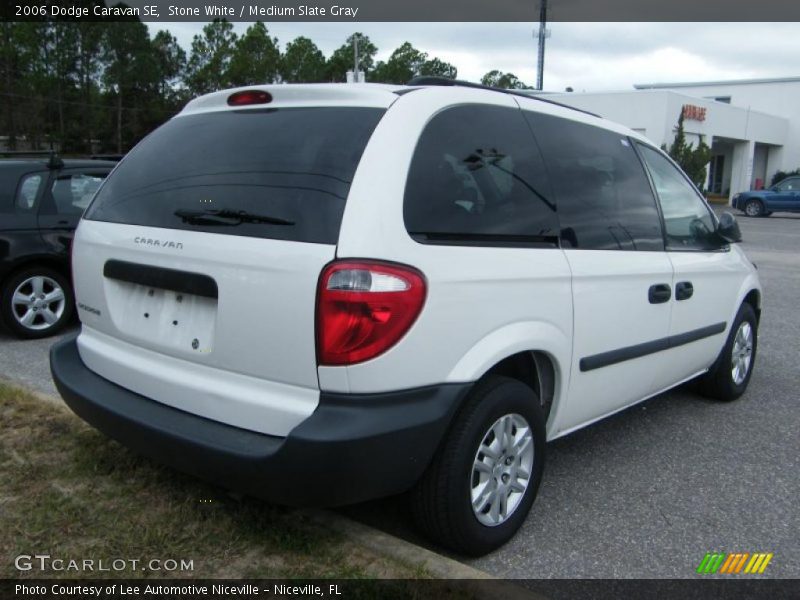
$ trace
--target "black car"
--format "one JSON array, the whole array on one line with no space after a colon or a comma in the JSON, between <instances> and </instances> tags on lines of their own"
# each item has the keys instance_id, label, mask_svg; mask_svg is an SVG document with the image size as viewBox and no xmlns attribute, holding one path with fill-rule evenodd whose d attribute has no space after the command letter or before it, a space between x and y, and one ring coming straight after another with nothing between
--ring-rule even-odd
<instances>
[{"instance_id":1,"label":"black car","mask_svg":"<svg viewBox=\"0 0 800 600\"><path fill-rule=\"evenodd\" d=\"M0 159L0 319L13 334L23 338L41 338L56 333L69 321L74 312L74 300L70 279L69 252L73 233L83 212L97 189L116 163L108 160L62 159L53 154L45 157Z\"/></svg>"}]
</instances>

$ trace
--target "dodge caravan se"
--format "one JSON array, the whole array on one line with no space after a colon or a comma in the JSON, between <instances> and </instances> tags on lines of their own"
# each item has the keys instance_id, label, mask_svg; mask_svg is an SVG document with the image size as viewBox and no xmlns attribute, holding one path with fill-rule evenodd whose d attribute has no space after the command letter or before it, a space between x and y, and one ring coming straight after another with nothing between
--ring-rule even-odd
<instances>
[{"instance_id":1,"label":"dodge caravan se","mask_svg":"<svg viewBox=\"0 0 800 600\"><path fill-rule=\"evenodd\" d=\"M132 150L102 185L77 229L73 250L74 283L82 330L52 349L51 366L59 391L78 416L137 452L228 487L286 505L341 505L409 491L413 510L424 533L457 552L476 556L507 542L525 519L543 476L546 443L698 376L705 394L730 401L744 393L753 370L762 294L756 270L738 246L739 230L731 214L718 219L680 169L644 137L598 117L538 99L429 79L408 86L356 85L276 85L216 92L196 99Z\"/></svg>"}]
</instances>

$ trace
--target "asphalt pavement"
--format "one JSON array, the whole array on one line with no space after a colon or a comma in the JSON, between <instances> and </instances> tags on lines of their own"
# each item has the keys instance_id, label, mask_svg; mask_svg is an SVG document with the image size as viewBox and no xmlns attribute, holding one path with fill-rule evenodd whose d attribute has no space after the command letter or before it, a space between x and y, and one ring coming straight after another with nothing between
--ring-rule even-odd
<instances>
[{"instance_id":1,"label":"asphalt pavement","mask_svg":"<svg viewBox=\"0 0 800 600\"><path fill-rule=\"evenodd\" d=\"M466 563L503 578L691 578L707 552L771 552L775 554L762 577L799 578L800 570L800 357L800 215L776 214L768 218L752 219L736 214L744 236L743 249L758 266L764 292L756 366L747 393L732 404L707 400L684 388L673 390L549 444L544 478L531 513L514 539L492 554ZM348 515L425 545L412 529L403 499L390 499L345 509Z\"/></svg>"},{"instance_id":2,"label":"asphalt pavement","mask_svg":"<svg viewBox=\"0 0 800 600\"><path fill-rule=\"evenodd\" d=\"M775 214L769 218L749 219L737 214L744 236L743 248L758 266L765 292L756 365L747 393L736 402L725 404L706 400L683 388L662 395L550 444L544 480L534 507L520 532L508 545L485 557L464 562L502 578L691 578L706 552L771 552L775 554L763 577L800 578L800 420L797 413L800 394L800 251L800 215ZM46 393L55 393L47 362L47 351L54 339L30 342L16 341L0 331L0 375ZM390 499L345 509L346 514L405 538L424 544L411 529L402 499Z\"/></svg>"}]
</instances>

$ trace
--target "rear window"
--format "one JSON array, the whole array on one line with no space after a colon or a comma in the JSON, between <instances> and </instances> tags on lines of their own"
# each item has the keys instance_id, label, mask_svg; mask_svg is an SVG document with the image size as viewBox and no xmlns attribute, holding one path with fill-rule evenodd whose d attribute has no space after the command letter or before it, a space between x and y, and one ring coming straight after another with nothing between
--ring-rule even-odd
<instances>
[{"instance_id":1,"label":"rear window","mask_svg":"<svg viewBox=\"0 0 800 600\"><path fill-rule=\"evenodd\" d=\"M336 244L346 199L354 173L367 142L383 113L384 109L339 107L311 108L255 109L198 114L175 118L156 130L131 151L102 187L86 214L87 219L119 223L306 242Z\"/></svg>"}]
</instances>

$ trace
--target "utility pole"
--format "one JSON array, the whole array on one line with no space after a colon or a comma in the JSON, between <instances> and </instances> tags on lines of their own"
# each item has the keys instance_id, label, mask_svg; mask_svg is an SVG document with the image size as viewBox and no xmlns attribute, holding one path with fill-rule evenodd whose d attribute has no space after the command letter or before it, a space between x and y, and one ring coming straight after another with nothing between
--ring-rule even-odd
<instances>
[{"instance_id":1,"label":"utility pole","mask_svg":"<svg viewBox=\"0 0 800 600\"><path fill-rule=\"evenodd\" d=\"M353 38L354 62L353 81L357 83L359 82L359 65L358 42L359 35L354 33Z\"/></svg>"},{"instance_id":2,"label":"utility pole","mask_svg":"<svg viewBox=\"0 0 800 600\"><path fill-rule=\"evenodd\" d=\"M542 91L543 87L544 61L545 55L545 41L548 32L546 28L547 20L547 10L548 0L540 0L540 12L538 36L538 50L537 73L537 80L536 89Z\"/></svg>"}]
</instances>

